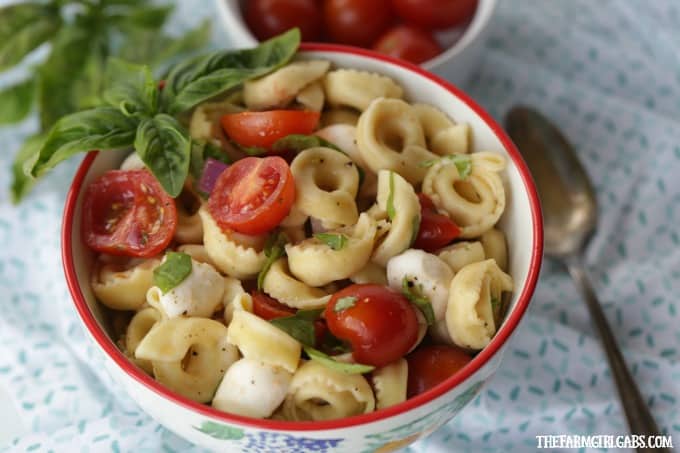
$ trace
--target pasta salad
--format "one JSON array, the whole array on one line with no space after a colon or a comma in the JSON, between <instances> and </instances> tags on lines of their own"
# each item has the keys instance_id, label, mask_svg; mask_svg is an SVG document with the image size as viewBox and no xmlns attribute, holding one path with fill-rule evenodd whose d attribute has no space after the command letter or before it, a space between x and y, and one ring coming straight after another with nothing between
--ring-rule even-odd
<instances>
[{"instance_id":1,"label":"pasta salad","mask_svg":"<svg viewBox=\"0 0 680 453\"><path fill-rule=\"evenodd\" d=\"M87 186L83 201L82 233L84 242L98 254L90 283L97 300L110 309L121 350L140 368L177 394L228 413L252 417L297 421L338 419L389 407L432 388L460 369L490 342L501 323L513 282L509 272L505 234L495 227L507 204L502 175L507 161L496 152L472 152L471 128L428 104L409 102L398 82L384 75L339 67L321 59L292 59L292 53L265 71L249 73L240 82L161 119L174 127L155 137L162 147L135 138L135 150L118 169L106 172ZM173 152L179 132L186 130L190 153L183 175L178 169L183 160ZM161 94L176 82L177 72L171 72Z\"/></svg>"}]
</instances>

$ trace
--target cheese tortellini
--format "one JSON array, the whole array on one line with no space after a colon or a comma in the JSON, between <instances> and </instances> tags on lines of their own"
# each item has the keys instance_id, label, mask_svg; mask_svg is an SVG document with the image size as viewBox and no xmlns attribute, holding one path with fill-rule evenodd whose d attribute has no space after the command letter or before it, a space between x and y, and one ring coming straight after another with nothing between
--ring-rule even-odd
<instances>
[{"instance_id":1,"label":"cheese tortellini","mask_svg":"<svg viewBox=\"0 0 680 453\"><path fill-rule=\"evenodd\" d=\"M366 110L371 102L379 98L402 98L403 94L403 89L390 78L378 74L362 71L343 69L328 72L324 80L324 87L328 101L331 105L351 107L360 111Z\"/></svg>"},{"instance_id":2,"label":"cheese tortellini","mask_svg":"<svg viewBox=\"0 0 680 453\"><path fill-rule=\"evenodd\" d=\"M408 371L408 365L406 360L402 358L397 361L376 370L372 373L372 380L375 391L376 405L376 409L381 409L395 405L406 400L407 393Z\"/></svg>"},{"instance_id":3,"label":"cheese tortellini","mask_svg":"<svg viewBox=\"0 0 680 453\"><path fill-rule=\"evenodd\" d=\"M281 258L272 264L263 281L263 291L280 302L291 307L302 309L311 309L324 307L330 298L330 294L327 294L324 290L310 286L291 275L288 262L286 258Z\"/></svg>"},{"instance_id":4,"label":"cheese tortellini","mask_svg":"<svg viewBox=\"0 0 680 453\"><path fill-rule=\"evenodd\" d=\"M160 264L160 260L151 259L140 262L134 260L126 265L114 263L99 263L92 272L91 286L96 298L107 307L118 310L136 310L142 307L146 301L146 293L153 284L153 270Z\"/></svg>"}]
</instances>

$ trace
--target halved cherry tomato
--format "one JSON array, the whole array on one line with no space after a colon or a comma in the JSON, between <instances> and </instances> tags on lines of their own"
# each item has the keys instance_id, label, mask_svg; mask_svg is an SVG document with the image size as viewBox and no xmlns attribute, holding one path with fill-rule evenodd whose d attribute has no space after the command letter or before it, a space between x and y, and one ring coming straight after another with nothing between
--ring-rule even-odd
<instances>
[{"instance_id":1,"label":"halved cherry tomato","mask_svg":"<svg viewBox=\"0 0 680 453\"><path fill-rule=\"evenodd\" d=\"M263 234L275 228L288 214L295 200L295 181L288 165L281 157L273 156L264 158L248 157L237 161L224 171L217 180L208 200L208 208L210 213L221 228L251 235Z\"/></svg>"},{"instance_id":2,"label":"halved cherry tomato","mask_svg":"<svg viewBox=\"0 0 680 453\"><path fill-rule=\"evenodd\" d=\"M261 112L247 112L224 115L221 119L221 123L225 132L230 139L242 146L263 148L267 150L279 139L292 134L311 134L316 128L319 122L320 112L295 110L273 110Z\"/></svg>"},{"instance_id":3,"label":"halved cherry tomato","mask_svg":"<svg viewBox=\"0 0 680 453\"><path fill-rule=\"evenodd\" d=\"M389 0L324 0L323 11L327 32L332 41L344 44L366 47L372 45L375 41L389 26L393 19Z\"/></svg>"},{"instance_id":4,"label":"halved cherry tomato","mask_svg":"<svg viewBox=\"0 0 680 453\"><path fill-rule=\"evenodd\" d=\"M254 290L251 294L253 302L253 310L254 314L266 320L269 320L277 318L291 316L295 314L296 310L281 303L275 299L260 291Z\"/></svg>"},{"instance_id":5,"label":"halved cherry tomato","mask_svg":"<svg viewBox=\"0 0 680 453\"><path fill-rule=\"evenodd\" d=\"M250 0L245 2L245 18L248 25L258 39L265 40L282 33L294 27L299 27L303 41L312 41L320 38L322 27L322 18L320 6L316 0Z\"/></svg>"},{"instance_id":6,"label":"halved cherry tomato","mask_svg":"<svg viewBox=\"0 0 680 453\"><path fill-rule=\"evenodd\" d=\"M477 0L392 0L392 4L398 15L406 22L428 29L440 29L447 28L459 25L470 19L474 14L477 7Z\"/></svg>"},{"instance_id":7,"label":"halved cherry tomato","mask_svg":"<svg viewBox=\"0 0 680 453\"><path fill-rule=\"evenodd\" d=\"M334 336L351 344L354 358L361 363L378 367L386 365L404 356L417 340L418 334L418 322L415 309L401 293L384 286L373 284L354 284L343 289L332 296L325 310L325 316L329 330Z\"/></svg>"},{"instance_id":8,"label":"halved cherry tomato","mask_svg":"<svg viewBox=\"0 0 680 453\"><path fill-rule=\"evenodd\" d=\"M431 34L417 28L403 25L398 25L387 32L381 37L373 47L376 51L399 58L417 64L430 60L440 54L443 50Z\"/></svg>"},{"instance_id":9,"label":"halved cherry tomato","mask_svg":"<svg viewBox=\"0 0 680 453\"><path fill-rule=\"evenodd\" d=\"M432 346L419 347L412 353L406 357L408 364L408 374L407 397L410 398L426 391L434 387L448 378L472 360L471 356L461 349L456 347L445 345L430 345Z\"/></svg>"},{"instance_id":10,"label":"halved cherry tomato","mask_svg":"<svg viewBox=\"0 0 680 453\"><path fill-rule=\"evenodd\" d=\"M174 200L164 191L154 176L146 170L133 170L129 171L113 170L107 172L89 185L85 191L82 209L82 233L84 241L89 247L99 252L120 255L139 257L151 257L158 254L168 246L175 232L177 224L177 212Z\"/></svg>"},{"instance_id":11,"label":"halved cherry tomato","mask_svg":"<svg viewBox=\"0 0 680 453\"><path fill-rule=\"evenodd\" d=\"M418 194L421 207L421 220L419 230L415 241L412 247L424 250L428 252L433 252L446 245L461 234L460 228L448 217L437 212L433 203L429 197L422 193Z\"/></svg>"}]
</instances>

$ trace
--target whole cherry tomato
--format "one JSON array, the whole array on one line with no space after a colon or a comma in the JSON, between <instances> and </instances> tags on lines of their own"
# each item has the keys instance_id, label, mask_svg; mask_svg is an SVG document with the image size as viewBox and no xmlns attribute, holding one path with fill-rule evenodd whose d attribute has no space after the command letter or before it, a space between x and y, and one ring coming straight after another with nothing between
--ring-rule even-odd
<instances>
[{"instance_id":1,"label":"whole cherry tomato","mask_svg":"<svg viewBox=\"0 0 680 453\"><path fill-rule=\"evenodd\" d=\"M355 360L361 363L378 367L386 365L404 356L414 346L418 336L418 319L414 308L402 294L387 287L374 284L354 284L343 289L333 295L325 309L325 316L329 330L334 336L351 344Z\"/></svg>"},{"instance_id":2,"label":"whole cherry tomato","mask_svg":"<svg viewBox=\"0 0 680 453\"><path fill-rule=\"evenodd\" d=\"M434 252L450 243L454 239L459 236L461 232L459 227L448 217L437 212L433 203L427 195L420 193L418 195L421 207L421 220L419 230L414 243L412 247L424 250L428 252Z\"/></svg>"},{"instance_id":3,"label":"whole cherry tomato","mask_svg":"<svg viewBox=\"0 0 680 453\"><path fill-rule=\"evenodd\" d=\"M406 22L427 29L442 29L456 26L462 24L471 19L474 14L477 7L477 0L392 0L392 5L399 16Z\"/></svg>"},{"instance_id":4,"label":"whole cherry tomato","mask_svg":"<svg viewBox=\"0 0 680 453\"><path fill-rule=\"evenodd\" d=\"M430 345L432 346L419 347L413 352L406 357L408 364L408 377L407 396L410 398L431 389L451 376L472 360L471 356L461 349L456 347L444 345Z\"/></svg>"},{"instance_id":5,"label":"whole cherry tomato","mask_svg":"<svg viewBox=\"0 0 680 453\"><path fill-rule=\"evenodd\" d=\"M282 33L294 27L299 27L303 41L314 41L320 38L323 24L322 19L321 8L316 0L249 0L245 2L245 19L251 30L259 40L265 40Z\"/></svg>"},{"instance_id":6,"label":"whole cherry tomato","mask_svg":"<svg viewBox=\"0 0 680 453\"><path fill-rule=\"evenodd\" d=\"M374 42L392 23L393 19L389 0L324 0L323 11L327 33L333 42L364 47L370 47Z\"/></svg>"},{"instance_id":7,"label":"whole cherry tomato","mask_svg":"<svg viewBox=\"0 0 680 453\"><path fill-rule=\"evenodd\" d=\"M420 64L433 58L440 54L443 50L432 35L420 29L414 27L402 25L398 25L387 32L378 40L373 49L379 52L399 58L416 64Z\"/></svg>"},{"instance_id":8,"label":"whole cherry tomato","mask_svg":"<svg viewBox=\"0 0 680 453\"><path fill-rule=\"evenodd\" d=\"M256 235L271 231L287 216L295 200L295 181L288 165L281 157L273 156L264 158L248 157L237 161L220 174L208 200L208 210L220 227L226 230L234 230L243 234Z\"/></svg>"},{"instance_id":9,"label":"whole cherry tomato","mask_svg":"<svg viewBox=\"0 0 680 453\"><path fill-rule=\"evenodd\" d=\"M82 212L82 233L84 241L89 247L99 252L117 255L141 257L151 257L158 254L166 248L174 235L178 220L175 202L162 188L154 176L148 170L112 170L104 174L89 185L85 191Z\"/></svg>"}]
</instances>

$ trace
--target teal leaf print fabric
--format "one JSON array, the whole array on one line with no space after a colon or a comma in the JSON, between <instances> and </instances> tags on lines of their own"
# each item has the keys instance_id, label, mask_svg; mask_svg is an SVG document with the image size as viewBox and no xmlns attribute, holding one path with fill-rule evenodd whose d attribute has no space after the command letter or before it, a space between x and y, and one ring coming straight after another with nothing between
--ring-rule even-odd
<instances>
[{"instance_id":1,"label":"teal leaf print fabric","mask_svg":"<svg viewBox=\"0 0 680 453\"><path fill-rule=\"evenodd\" d=\"M616 336L661 429L680 444L680 252L680 52L680 4L675 0L587 1L504 0L499 3L480 69L464 88L499 121L516 102L534 105L555 121L574 143L596 186L601 216L598 231L587 250L586 263ZM60 262L59 233L64 197L78 162L56 169L19 208L10 206L8 187L12 154L38 124L34 117L17 127L0 129L4 152L0 153L0 399L5 392L17 423L9 436L0 437L0 452L202 452L155 423L104 372L103 358L85 336L68 296ZM547 261L530 310L510 344L498 373L480 389L478 395L448 424L405 450L414 453L534 451L538 434L625 434L627 429L606 361L577 290L559 266ZM188 27L216 13L213 3L181 0L176 18L179 27ZM0 80L0 86L21 78L13 72ZM214 42L225 45L218 25Z\"/></svg>"}]
</instances>

